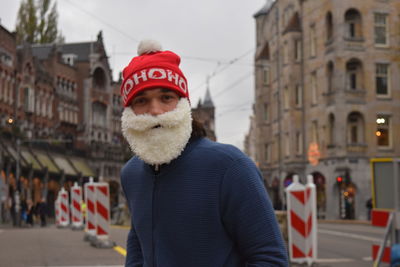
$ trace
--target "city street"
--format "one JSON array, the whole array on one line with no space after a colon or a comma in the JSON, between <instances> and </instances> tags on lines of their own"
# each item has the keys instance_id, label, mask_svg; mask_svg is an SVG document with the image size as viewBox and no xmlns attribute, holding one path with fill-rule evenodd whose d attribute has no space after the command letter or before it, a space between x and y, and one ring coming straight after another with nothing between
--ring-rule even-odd
<instances>
[{"instance_id":1,"label":"city street","mask_svg":"<svg viewBox=\"0 0 400 267\"><path fill-rule=\"evenodd\" d=\"M318 262L317 266L326 267L330 266L339 267L351 266L352 267L359 267L372 266L371 249L371 244L378 244L382 239L384 232L384 228L377 228L366 224L350 223L318 223ZM381 266L385 266L383 263Z\"/></svg>"},{"instance_id":2,"label":"city street","mask_svg":"<svg viewBox=\"0 0 400 267\"><path fill-rule=\"evenodd\" d=\"M45 228L36 227L32 228L0 228L0 265L9 267L36 266L87 266L123 266L124 260L125 241L128 231L127 227L112 227L110 240L115 242L117 246L113 249L101 249L93 247L83 240L84 232L67 229L59 229L52 225ZM366 224L337 222L333 223L319 223L318 246L318 262L313 266L328 267L343 267L347 266L358 267L371 266L371 244L379 241L383 234L383 229L376 228Z\"/></svg>"}]
</instances>

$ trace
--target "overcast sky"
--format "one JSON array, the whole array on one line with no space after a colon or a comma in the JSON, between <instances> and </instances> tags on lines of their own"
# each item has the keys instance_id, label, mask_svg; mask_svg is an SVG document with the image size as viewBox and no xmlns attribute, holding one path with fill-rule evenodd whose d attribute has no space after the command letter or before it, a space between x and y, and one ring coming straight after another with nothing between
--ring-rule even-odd
<instances>
[{"instance_id":1,"label":"overcast sky","mask_svg":"<svg viewBox=\"0 0 400 267\"><path fill-rule=\"evenodd\" d=\"M254 101L254 85L253 62L255 46L255 22L253 16L264 4L268 0L204 0L198 1L188 0L58 0L57 4L59 15L58 25L67 43L76 42L93 41L101 29L115 80L136 53L138 42L143 39L154 39L159 41L164 49L173 51L182 57L181 68L188 80L190 97L193 105L197 105L199 98L203 98L206 92L206 77L210 74L210 90L216 109L216 133L218 141L235 145L242 148L244 137L249 127L249 117L252 112L251 108ZM21 0L0 0L0 13L1 25L10 31L15 29L17 11Z\"/></svg>"}]
</instances>

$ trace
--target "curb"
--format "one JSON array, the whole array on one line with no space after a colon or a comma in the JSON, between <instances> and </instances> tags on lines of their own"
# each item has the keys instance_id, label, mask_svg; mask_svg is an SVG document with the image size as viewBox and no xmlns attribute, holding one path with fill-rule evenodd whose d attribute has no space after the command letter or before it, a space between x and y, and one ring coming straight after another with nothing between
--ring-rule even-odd
<instances>
[{"instance_id":1,"label":"curb","mask_svg":"<svg viewBox=\"0 0 400 267\"><path fill-rule=\"evenodd\" d=\"M329 224L327 223L334 224L352 224L367 225L371 225L371 221L361 220L327 220L323 219L325 220L318 220L318 223L325 224L323 223Z\"/></svg>"}]
</instances>

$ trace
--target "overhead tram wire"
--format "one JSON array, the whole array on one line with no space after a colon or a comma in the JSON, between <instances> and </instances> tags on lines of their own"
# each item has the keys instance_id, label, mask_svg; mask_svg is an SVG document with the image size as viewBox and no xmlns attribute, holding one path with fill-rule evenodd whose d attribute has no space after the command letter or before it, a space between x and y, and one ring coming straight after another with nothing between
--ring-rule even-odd
<instances>
[{"instance_id":1,"label":"overhead tram wire","mask_svg":"<svg viewBox=\"0 0 400 267\"><path fill-rule=\"evenodd\" d=\"M139 43L139 41L135 38L131 36L127 33L119 29L106 21L105 21L92 13L78 6L70 0L69 0L64 1L68 3L72 6L84 13L94 18L105 25L118 32L124 36L125 37L137 43Z\"/></svg>"},{"instance_id":2,"label":"overhead tram wire","mask_svg":"<svg viewBox=\"0 0 400 267\"><path fill-rule=\"evenodd\" d=\"M244 57L255 50L255 48L251 48L251 49L247 51L243 54L231 60L222 68L218 70L219 65L221 65L222 64L218 64L214 71L208 76L208 79L210 79L218 75L225 70L234 64L235 64ZM203 86L207 84L207 81L206 81L201 84L197 86L192 90L190 91L194 92L196 91Z\"/></svg>"},{"instance_id":3,"label":"overhead tram wire","mask_svg":"<svg viewBox=\"0 0 400 267\"><path fill-rule=\"evenodd\" d=\"M70 4L70 5L84 13L94 18L105 25L118 32L127 38L137 43L139 43L139 41L135 38L131 36L127 33L119 29L106 21L102 19L90 12L78 6L70 0L68 0L64 1ZM222 72L228 68L232 65L235 64L241 59L246 56L250 53L255 50L255 48L251 48L243 54L231 60L227 63L221 64L219 60L218 62L219 64L209 77L209 79L214 77ZM186 56L185 58L197 60L208 61L212 61L212 59L209 59L197 57L192 57ZM204 86L207 82L204 82L198 86L193 89L192 92L193 92L197 91L200 87ZM221 65L225 65L223 68L219 69L217 67Z\"/></svg>"},{"instance_id":4,"label":"overhead tram wire","mask_svg":"<svg viewBox=\"0 0 400 267\"><path fill-rule=\"evenodd\" d=\"M255 72L251 71L242 76L234 82L222 90L216 93L213 97L214 99L226 92L230 90L253 75L254 73Z\"/></svg>"}]
</instances>

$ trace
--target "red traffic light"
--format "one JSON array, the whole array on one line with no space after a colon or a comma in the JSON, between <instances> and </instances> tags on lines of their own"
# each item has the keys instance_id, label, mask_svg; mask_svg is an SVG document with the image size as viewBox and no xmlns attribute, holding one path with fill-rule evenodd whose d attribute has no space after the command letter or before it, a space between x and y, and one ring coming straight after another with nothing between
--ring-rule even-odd
<instances>
[{"instance_id":1,"label":"red traffic light","mask_svg":"<svg viewBox=\"0 0 400 267\"><path fill-rule=\"evenodd\" d=\"M337 184L338 183L342 183L343 181L343 177L340 176L336 177Z\"/></svg>"}]
</instances>

